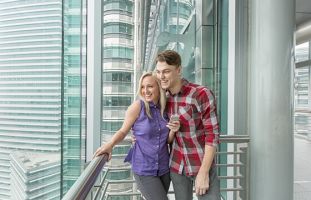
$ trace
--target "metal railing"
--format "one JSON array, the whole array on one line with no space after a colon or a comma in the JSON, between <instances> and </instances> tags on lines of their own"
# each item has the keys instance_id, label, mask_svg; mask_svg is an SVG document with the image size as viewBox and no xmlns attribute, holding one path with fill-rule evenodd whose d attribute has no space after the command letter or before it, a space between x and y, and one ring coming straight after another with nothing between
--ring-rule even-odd
<instances>
[{"instance_id":1,"label":"metal railing","mask_svg":"<svg viewBox=\"0 0 311 200\"><path fill-rule=\"evenodd\" d=\"M295 123L294 126L294 134L299 137L301 137L310 141L311 141L311 109L307 108L301 108L297 109L296 107L294 114Z\"/></svg>"},{"instance_id":2,"label":"metal railing","mask_svg":"<svg viewBox=\"0 0 311 200\"><path fill-rule=\"evenodd\" d=\"M104 200L116 197L119 199L140 199L141 195L139 191L137 190L135 182L131 175L125 179L117 180L107 176L112 175L119 175L123 172L130 172L130 166L124 165L121 167L110 167L104 164L107 162L107 155L94 158L64 197L63 200ZM221 136L220 139L221 144L218 150L216 160L216 165L218 168L219 177L221 185L221 193L223 199L238 200L249 200L249 136L240 136L235 135L231 136ZM118 155L111 160L121 158L123 161L124 155ZM172 197L174 192L171 187L168 195Z\"/></svg>"},{"instance_id":3,"label":"metal railing","mask_svg":"<svg viewBox=\"0 0 311 200\"><path fill-rule=\"evenodd\" d=\"M217 163L218 171L221 187L221 192L223 199L238 200L248 200L249 198L249 145L249 141L250 141L248 136L243 136L234 135L230 136L221 136L220 141L221 144L217 153Z\"/></svg>"},{"instance_id":4,"label":"metal railing","mask_svg":"<svg viewBox=\"0 0 311 200\"><path fill-rule=\"evenodd\" d=\"M108 160L108 156L109 155L105 154L104 155L97 157L94 158L80 176L71 188L62 199L63 200L82 200L86 199L95 183L103 168L105 164Z\"/></svg>"}]
</instances>

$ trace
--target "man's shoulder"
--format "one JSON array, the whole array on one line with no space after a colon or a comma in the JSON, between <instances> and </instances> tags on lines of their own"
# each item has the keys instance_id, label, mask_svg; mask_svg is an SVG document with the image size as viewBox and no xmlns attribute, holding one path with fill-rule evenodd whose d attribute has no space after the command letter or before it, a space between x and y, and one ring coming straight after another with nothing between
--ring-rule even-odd
<instances>
[{"instance_id":1,"label":"man's shoulder","mask_svg":"<svg viewBox=\"0 0 311 200\"><path fill-rule=\"evenodd\" d=\"M209 94L211 93L212 95L212 92L210 88L206 86L200 85L192 82L188 82L185 86L190 93L191 90L191 94L195 96L205 94Z\"/></svg>"}]
</instances>

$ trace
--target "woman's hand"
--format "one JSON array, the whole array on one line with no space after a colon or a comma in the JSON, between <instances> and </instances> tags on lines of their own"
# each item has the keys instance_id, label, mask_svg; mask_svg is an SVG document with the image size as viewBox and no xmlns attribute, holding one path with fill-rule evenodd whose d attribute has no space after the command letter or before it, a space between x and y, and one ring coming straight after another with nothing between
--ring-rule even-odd
<instances>
[{"instance_id":1,"label":"woman's hand","mask_svg":"<svg viewBox=\"0 0 311 200\"><path fill-rule=\"evenodd\" d=\"M107 153L109 155L108 160L111 160L112 154L112 150L113 146L109 143L105 143L107 144L104 144L100 147L98 148L94 154L94 157L102 155L105 153Z\"/></svg>"}]
</instances>

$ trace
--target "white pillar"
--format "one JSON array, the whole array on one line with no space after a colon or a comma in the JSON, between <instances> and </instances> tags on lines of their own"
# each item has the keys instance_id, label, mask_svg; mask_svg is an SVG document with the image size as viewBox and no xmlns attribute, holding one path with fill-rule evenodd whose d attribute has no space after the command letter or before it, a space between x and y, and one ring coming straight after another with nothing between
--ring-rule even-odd
<instances>
[{"instance_id":1,"label":"white pillar","mask_svg":"<svg viewBox=\"0 0 311 200\"><path fill-rule=\"evenodd\" d=\"M249 77L249 128L251 141L250 142L250 200L273 200L277 199L288 200L293 200L293 129L292 120L293 98L292 80L293 72L294 40L293 42L295 27L295 0L255 0L250 2L250 54Z\"/></svg>"},{"instance_id":2,"label":"white pillar","mask_svg":"<svg viewBox=\"0 0 311 200\"><path fill-rule=\"evenodd\" d=\"M102 92L101 81L101 27L102 18L101 11L101 0L88 0L88 14L87 25L88 23L87 32L87 71L87 120L86 149L86 157L88 162L93 158L93 154L100 145L101 144L100 139L101 110L101 96Z\"/></svg>"}]
</instances>

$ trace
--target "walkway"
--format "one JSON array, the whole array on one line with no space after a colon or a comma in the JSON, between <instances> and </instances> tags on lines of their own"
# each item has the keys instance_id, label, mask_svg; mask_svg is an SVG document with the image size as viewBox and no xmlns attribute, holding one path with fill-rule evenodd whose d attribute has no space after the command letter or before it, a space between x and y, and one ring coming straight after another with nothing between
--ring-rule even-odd
<instances>
[{"instance_id":1,"label":"walkway","mask_svg":"<svg viewBox=\"0 0 311 200\"><path fill-rule=\"evenodd\" d=\"M294 200L310 200L311 198L311 141L309 141L303 138L295 136L294 139Z\"/></svg>"}]
</instances>

